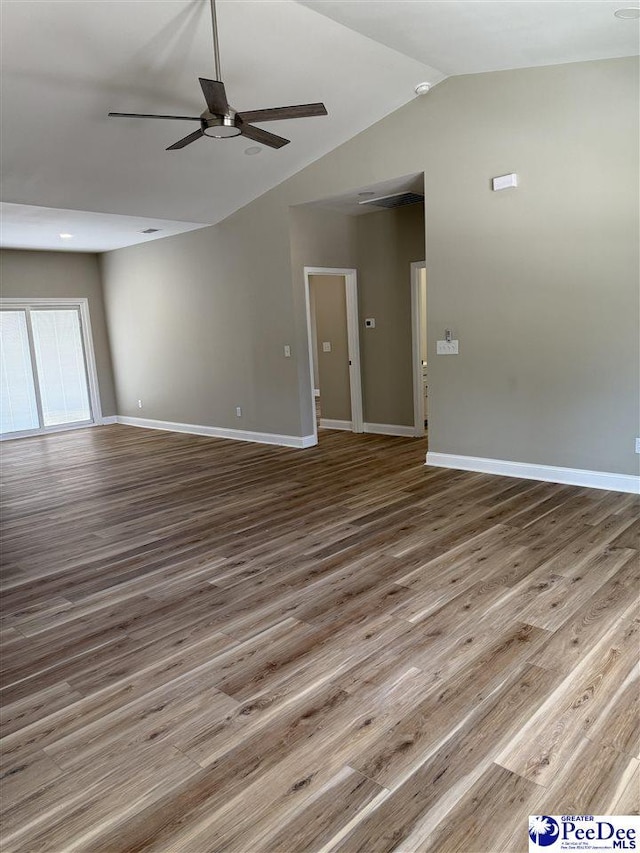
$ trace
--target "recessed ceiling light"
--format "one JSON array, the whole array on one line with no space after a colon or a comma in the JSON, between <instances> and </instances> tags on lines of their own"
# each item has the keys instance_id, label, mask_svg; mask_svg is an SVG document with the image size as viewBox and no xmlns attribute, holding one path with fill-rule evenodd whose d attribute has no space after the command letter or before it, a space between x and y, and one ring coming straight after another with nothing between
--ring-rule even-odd
<instances>
[{"instance_id":1,"label":"recessed ceiling light","mask_svg":"<svg viewBox=\"0 0 640 853\"><path fill-rule=\"evenodd\" d=\"M68 233L60 233L59 236L60 238L65 239L70 239L74 236L72 234Z\"/></svg>"},{"instance_id":2,"label":"recessed ceiling light","mask_svg":"<svg viewBox=\"0 0 640 853\"><path fill-rule=\"evenodd\" d=\"M627 7L619 9L614 12L615 17L622 19L640 19L640 7Z\"/></svg>"},{"instance_id":3,"label":"recessed ceiling light","mask_svg":"<svg viewBox=\"0 0 640 853\"><path fill-rule=\"evenodd\" d=\"M244 154L251 156L251 155L255 155L261 153L262 149L261 147L257 146L251 146L244 150Z\"/></svg>"},{"instance_id":4,"label":"recessed ceiling light","mask_svg":"<svg viewBox=\"0 0 640 853\"><path fill-rule=\"evenodd\" d=\"M375 195L374 191L362 191L364 192L359 192L358 195L360 197L370 197Z\"/></svg>"},{"instance_id":5,"label":"recessed ceiling light","mask_svg":"<svg viewBox=\"0 0 640 853\"><path fill-rule=\"evenodd\" d=\"M430 89L432 85L428 82L422 82L415 87L415 93L418 95L425 95Z\"/></svg>"}]
</instances>

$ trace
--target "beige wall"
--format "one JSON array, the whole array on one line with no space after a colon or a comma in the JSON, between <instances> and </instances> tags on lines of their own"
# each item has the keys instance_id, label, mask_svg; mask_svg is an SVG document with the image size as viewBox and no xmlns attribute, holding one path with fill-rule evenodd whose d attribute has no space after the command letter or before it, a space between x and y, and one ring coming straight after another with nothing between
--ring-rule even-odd
<instances>
[{"instance_id":1,"label":"beige wall","mask_svg":"<svg viewBox=\"0 0 640 853\"><path fill-rule=\"evenodd\" d=\"M425 260L425 222L423 205L417 204L357 217L356 222L359 299L361 327L362 378L365 422L372 423L412 426L414 421L413 397L411 302L411 263ZM373 317L377 323L373 329L362 328L366 317Z\"/></svg>"},{"instance_id":2,"label":"beige wall","mask_svg":"<svg viewBox=\"0 0 640 853\"><path fill-rule=\"evenodd\" d=\"M89 307L102 412L104 416L116 415L113 377L110 352L104 313L104 307L98 260L96 254L63 252L41 252L5 249L0 252L0 289L2 297L39 298L87 298Z\"/></svg>"},{"instance_id":3,"label":"beige wall","mask_svg":"<svg viewBox=\"0 0 640 853\"><path fill-rule=\"evenodd\" d=\"M333 275L310 275L309 280L310 289L315 306L315 319L317 339L317 350L320 396L321 418L351 421L351 408L345 277ZM325 352L322 345L326 342L330 344L331 352Z\"/></svg>"},{"instance_id":4,"label":"beige wall","mask_svg":"<svg viewBox=\"0 0 640 853\"><path fill-rule=\"evenodd\" d=\"M217 226L106 254L103 263L106 301L121 414L139 414L134 400L150 394L151 417L298 435L310 434L312 412L303 282L293 206L402 175L425 172L429 298L430 448L435 451L623 473L638 473L633 437L638 434L638 207L638 62L630 58L451 78L308 167ZM435 341L450 327L460 342L459 357L435 357ZM519 173L519 189L491 193L490 177L512 171ZM234 419L232 405L246 405L244 424ZM283 344L293 345L293 359L282 358ZM356 265L333 260L318 260L319 265Z\"/></svg>"},{"instance_id":5,"label":"beige wall","mask_svg":"<svg viewBox=\"0 0 640 853\"><path fill-rule=\"evenodd\" d=\"M312 206L295 208L292 213L292 261L295 274L303 278L305 266L356 268L358 275L358 299L364 422L409 426L413 425L410 263L425 259L424 208L421 204L396 209L380 210L360 216L350 216ZM321 403L322 417L351 420L348 398L348 376L332 373L329 410ZM365 317L375 317L376 329L364 329Z\"/></svg>"}]
</instances>

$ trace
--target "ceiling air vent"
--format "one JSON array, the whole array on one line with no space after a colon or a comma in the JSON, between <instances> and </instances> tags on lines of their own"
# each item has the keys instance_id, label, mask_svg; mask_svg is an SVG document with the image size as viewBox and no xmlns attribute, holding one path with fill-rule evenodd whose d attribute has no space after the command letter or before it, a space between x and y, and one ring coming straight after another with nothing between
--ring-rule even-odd
<instances>
[{"instance_id":1,"label":"ceiling air vent","mask_svg":"<svg viewBox=\"0 0 640 853\"><path fill-rule=\"evenodd\" d=\"M422 203L424 199L423 195L412 192L402 192L385 196L358 201L360 205L371 205L386 208L394 208L407 205Z\"/></svg>"},{"instance_id":2,"label":"ceiling air vent","mask_svg":"<svg viewBox=\"0 0 640 853\"><path fill-rule=\"evenodd\" d=\"M140 233L146 234L150 234L158 232L161 229L155 228L149 228L144 230Z\"/></svg>"}]
</instances>

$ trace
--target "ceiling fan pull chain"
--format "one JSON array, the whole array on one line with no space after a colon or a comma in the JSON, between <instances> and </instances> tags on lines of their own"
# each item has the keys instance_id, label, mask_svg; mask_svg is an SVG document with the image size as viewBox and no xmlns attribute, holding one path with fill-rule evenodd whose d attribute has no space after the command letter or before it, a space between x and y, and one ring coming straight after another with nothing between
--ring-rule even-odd
<instances>
[{"instance_id":1,"label":"ceiling fan pull chain","mask_svg":"<svg viewBox=\"0 0 640 853\"><path fill-rule=\"evenodd\" d=\"M215 73L215 79L220 82L222 79L219 55L219 51L218 36L215 0L210 0L213 38Z\"/></svg>"}]
</instances>

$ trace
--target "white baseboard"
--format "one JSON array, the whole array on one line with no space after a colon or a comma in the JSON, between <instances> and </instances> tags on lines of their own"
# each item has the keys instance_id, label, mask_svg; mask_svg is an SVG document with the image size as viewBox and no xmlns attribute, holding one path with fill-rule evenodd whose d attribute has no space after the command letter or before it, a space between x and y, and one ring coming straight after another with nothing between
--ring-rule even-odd
<instances>
[{"instance_id":1,"label":"white baseboard","mask_svg":"<svg viewBox=\"0 0 640 853\"><path fill-rule=\"evenodd\" d=\"M640 493L640 477L630 475L516 462L486 458L431 452L426 454L426 465L529 479L637 494Z\"/></svg>"},{"instance_id":2,"label":"white baseboard","mask_svg":"<svg viewBox=\"0 0 640 853\"><path fill-rule=\"evenodd\" d=\"M100 425L104 425L115 424L118 422L118 418L114 415L115 416L103 416L101 420Z\"/></svg>"},{"instance_id":3,"label":"white baseboard","mask_svg":"<svg viewBox=\"0 0 640 853\"><path fill-rule=\"evenodd\" d=\"M324 429L343 430L351 431L353 427L351 421L332 419L320 418L319 423L319 427Z\"/></svg>"},{"instance_id":4,"label":"white baseboard","mask_svg":"<svg viewBox=\"0 0 640 853\"><path fill-rule=\"evenodd\" d=\"M396 425L373 423L364 423L363 428L364 432L367 433L403 437L415 437L415 426Z\"/></svg>"},{"instance_id":5,"label":"white baseboard","mask_svg":"<svg viewBox=\"0 0 640 853\"><path fill-rule=\"evenodd\" d=\"M302 436L302 437L250 431L170 422L134 417L118 416L116 420L118 424L154 429L242 441L270 444L295 448L307 448L317 444L317 438L313 435Z\"/></svg>"}]
</instances>

